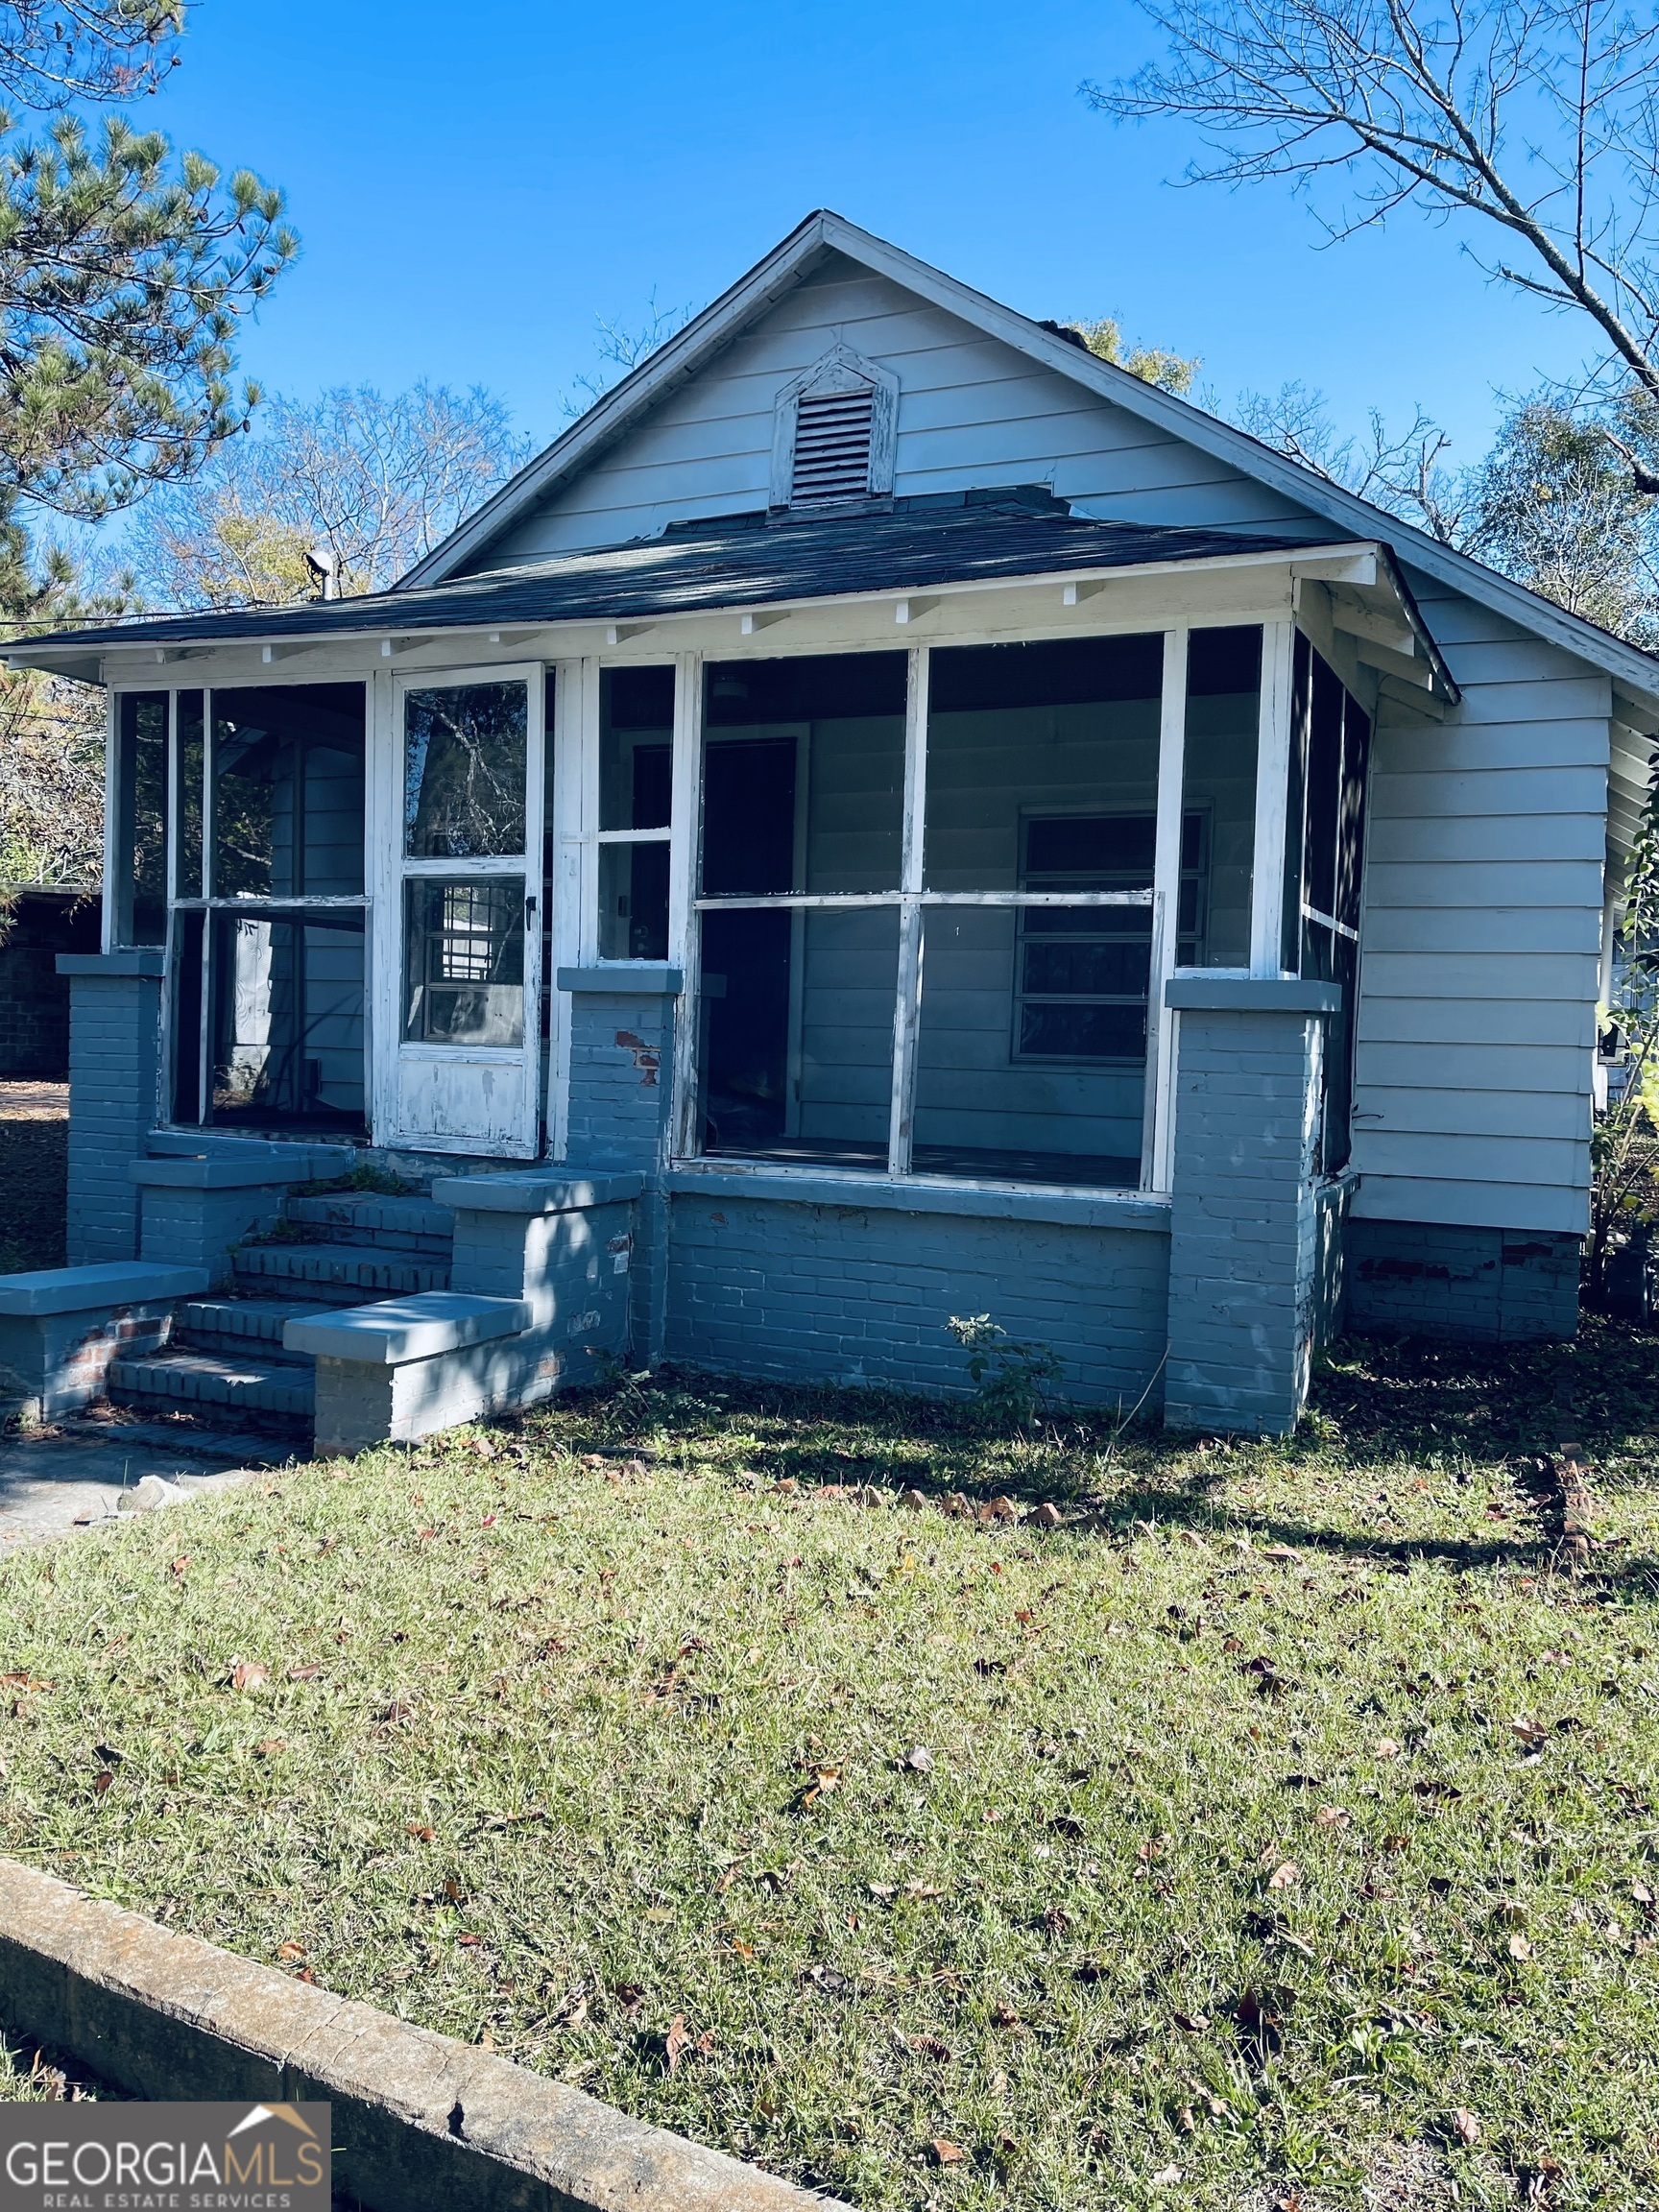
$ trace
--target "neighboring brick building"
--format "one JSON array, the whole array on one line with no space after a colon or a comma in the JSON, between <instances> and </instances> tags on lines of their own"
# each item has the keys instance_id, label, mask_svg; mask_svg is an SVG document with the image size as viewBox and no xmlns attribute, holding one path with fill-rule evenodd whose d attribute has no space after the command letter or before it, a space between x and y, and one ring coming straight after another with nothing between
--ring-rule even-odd
<instances>
[{"instance_id":1,"label":"neighboring brick building","mask_svg":"<svg viewBox=\"0 0 1659 2212\"><path fill-rule=\"evenodd\" d=\"M57 954L99 951L101 943L101 900L98 891L30 888L19 892L9 923L0 921L0 1079L68 1080L70 1070L70 982L57 972Z\"/></svg>"}]
</instances>

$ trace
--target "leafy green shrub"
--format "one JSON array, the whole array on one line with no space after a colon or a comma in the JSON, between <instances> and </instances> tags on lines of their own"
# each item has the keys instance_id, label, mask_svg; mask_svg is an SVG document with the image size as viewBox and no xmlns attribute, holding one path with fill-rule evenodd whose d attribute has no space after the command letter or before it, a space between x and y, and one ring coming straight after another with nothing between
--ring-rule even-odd
<instances>
[{"instance_id":1,"label":"leafy green shrub","mask_svg":"<svg viewBox=\"0 0 1659 2212\"><path fill-rule=\"evenodd\" d=\"M1047 1343L1017 1341L986 1312L976 1316L950 1316L947 1326L968 1354L968 1371L976 1387L976 1407L986 1426L1003 1432L1027 1431L1035 1427L1045 1411L1047 1386L1058 1382L1064 1375L1063 1361Z\"/></svg>"}]
</instances>

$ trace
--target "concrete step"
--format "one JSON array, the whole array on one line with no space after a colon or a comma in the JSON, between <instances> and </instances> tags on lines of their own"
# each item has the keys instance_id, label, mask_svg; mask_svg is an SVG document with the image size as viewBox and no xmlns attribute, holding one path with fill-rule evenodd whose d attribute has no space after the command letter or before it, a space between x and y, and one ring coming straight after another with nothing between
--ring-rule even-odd
<instances>
[{"instance_id":1,"label":"concrete step","mask_svg":"<svg viewBox=\"0 0 1659 2212\"><path fill-rule=\"evenodd\" d=\"M454 1217L451 1210L422 1198L389 1198L371 1193L346 1192L318 1197L290 1196L283 1207L284 1218L319 1241L371 1245L377 1249L447 1259L452 1246Z\"/></svg>"},{"instance_id":2,"label":"concrete step","mask_svg":"<svg viewBox=\"0 0 1659 2212\"><path fill-rule=\"evenodd\" d=\"M159 1402L187 1406L227 1407L247 1415L309 1421L314 1411L314 1376L309 1370L254 1358L240 1358L195 1352L165 1353L147 1359L113 1360L108 1371L108 1394L121 1403L152 1406Z\"/></svg>"},{"instance_id":3,"label":"concrete step","mask_svg":"<svg viewBox=\"0 0 1659 2212\"><path fill-rule=\"evenodd\" d=\"M383 1253L357 1243L276 1243L244 1245L235 1252L235 1277L253 1298L267 1296L305 1299L311 1305L356 1305L373 1299L448 1288L449 1273L447 1262L419 1256Z\"/></svg>"},{"instance_id":4,"label":"concrete step","mask_svg":"<svg viewBox=\"0 0 1659 2212\"><path fill-rule=\"evenodd\" d=\"M291 1317L317 1310L317 1299L247 1299L214 1298L186 1301L175 1310L172 1344L219 1354L247 1355L310 1366L309 1355L283 1352L283 1326Z\"/></svg>"}]
</instances>

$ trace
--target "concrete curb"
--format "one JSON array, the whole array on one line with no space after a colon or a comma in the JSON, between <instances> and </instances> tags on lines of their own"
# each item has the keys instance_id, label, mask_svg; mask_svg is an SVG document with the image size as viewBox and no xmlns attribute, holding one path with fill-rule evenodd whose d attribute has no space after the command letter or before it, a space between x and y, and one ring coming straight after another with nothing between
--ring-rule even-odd
<instances>
[{"instance_id":1,"label":"concrete curb","mask_svg":"<svg viewBox=\"0 0 1659 2212\"><path fill-rule=\"evenodd\" d=\"M332 2103L335 2187L384 2212L849 2212L845 2206L614 2110L574 2089L444 2035L418 2029L84 1894L38 1870L0 1858L0 2019L70 2055L108 2082L147 2099L326 2100Z\"/></svg>"}]
</instances>

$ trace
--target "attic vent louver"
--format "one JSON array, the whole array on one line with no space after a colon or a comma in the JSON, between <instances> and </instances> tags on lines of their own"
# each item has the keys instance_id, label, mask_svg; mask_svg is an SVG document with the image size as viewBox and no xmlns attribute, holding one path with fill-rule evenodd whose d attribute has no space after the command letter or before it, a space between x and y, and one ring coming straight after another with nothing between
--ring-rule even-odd
<instances>
[{"instance_id":1,"label":"attic vent louver","mask_svg":"<svg viewBox=\"0 0 1659 2212\"><path fill-rule=\"evenodd\" d=\"M800 505L865 496L869 493L871 448L876 393L867 385L841 393L805 393L799 398L789 503Z\"/></svg>"},{"instance_id":2,"label":"attic vent louver","mask_svg":"<svg viewBox=\"0 0 1659 2212\"><path fill-rule=\"evenodd\" d=\"M818 511L892 494L895 472L899 380L891 370L839 343L780 391L775 401L769 495L770 509Z\"/></svg>"}]
</instances>

